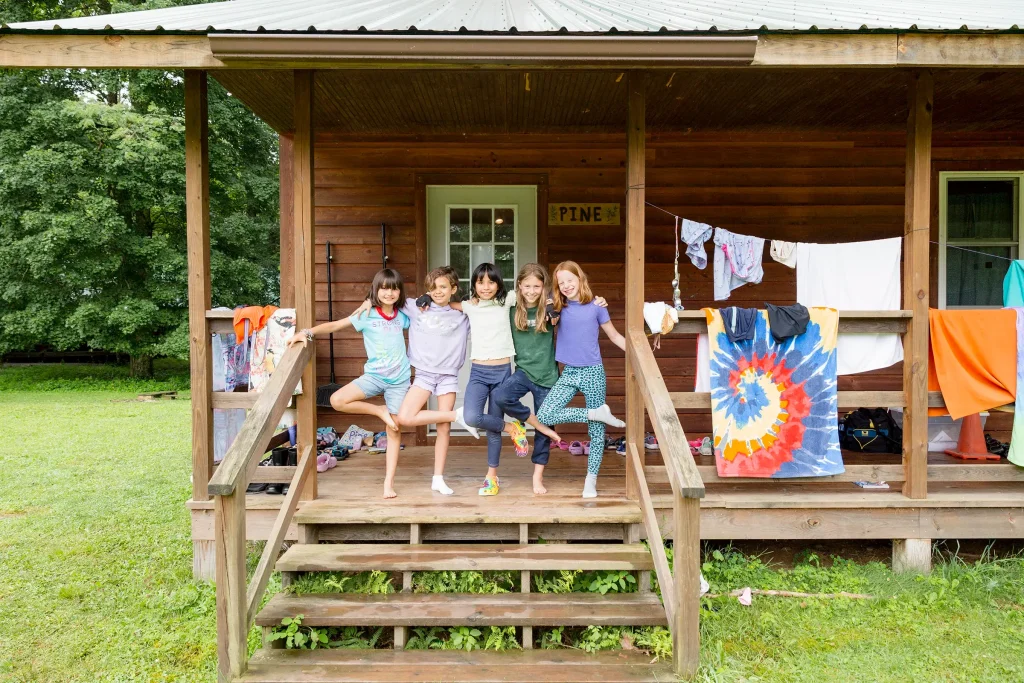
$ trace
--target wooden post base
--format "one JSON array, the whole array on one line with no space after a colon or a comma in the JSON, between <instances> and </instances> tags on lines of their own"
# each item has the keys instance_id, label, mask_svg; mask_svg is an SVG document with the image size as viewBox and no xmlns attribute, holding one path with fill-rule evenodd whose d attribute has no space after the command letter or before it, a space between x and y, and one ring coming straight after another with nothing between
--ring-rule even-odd
<instances>
[{"instance_id":1,"label":"wooden post base","mask_svg":"<svg viewBox=\"0 0 1024 683\"><path fill-rule=\"evenodd\" d=\"M216 574L216 548L215 541L209 540L193 540L193 574L195 579L201 581L214 581Z\"/></svg>"},{"instance_id":2,"label":"wooden post base","mask_svg":"<svg viewBox=\"0 0 1024 683\"><path fill-rule=\"evenodd\" d=\"M892 568L894 572L908 572L929 573L931 568L931 539L893 539Z\"/></svg>"}]
</instances>

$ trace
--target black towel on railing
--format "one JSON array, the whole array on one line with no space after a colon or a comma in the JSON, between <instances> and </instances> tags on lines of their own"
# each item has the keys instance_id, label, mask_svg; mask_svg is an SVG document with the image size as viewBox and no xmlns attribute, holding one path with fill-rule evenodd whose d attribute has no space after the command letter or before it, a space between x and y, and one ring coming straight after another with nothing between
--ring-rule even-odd
<instances>
[{"instance_id":1,"label":"black towel on railing","mask_svg":"<svg viewBox=\"0 0 1024 683\"><path fill-rule=\"evenodd\" d=\"M722 310L722 315L727 336L730 342L734 343L739 341L750 340L754 338L755 323L758 313L757 309L749 308L729 307Z\"/></svg>"},{"instance_id":2,"label":"black towel on railing","mask_svg":"<svg viewBox=\"0 0 1024 683\"><path fill-rule=\"evenodd\" d=\"M778 342L804 333L809 321L809 312L807 308L799 303L787 306L776 306L766 302L770 330L773 338Z\"/></svg>"}]
</instances>

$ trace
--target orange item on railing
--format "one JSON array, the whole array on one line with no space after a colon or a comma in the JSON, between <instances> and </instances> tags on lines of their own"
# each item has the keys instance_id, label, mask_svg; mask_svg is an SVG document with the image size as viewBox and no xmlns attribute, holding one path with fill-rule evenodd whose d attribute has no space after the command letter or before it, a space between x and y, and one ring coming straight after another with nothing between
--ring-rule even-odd
<instances>
[{"instance_id":1,"label":"orange item on railing","mask_svg":"<svg viewBox=\"0 0 1024 683\"><path fill-rule=\"evenodd\" d=\"M943 310L929 309L930 340L929 344L928 391L941 391L947 409L929 409L929 415L949 415L955 419L1015 402L1016 390L1017 356L1016 311L1009 309Z\"/></svg>"},{"instance_id":2,"label":"orange item on railing","mask_svg":"<svg viewBox=\"0 0 1024 683\"><path fill-rule=\"evenodd\" d=\"M236 334L236 338L238 343L245 341L245 321L250 321L249 332L251 334L262 329L278 307L273 305L265 306L251 306L234 309L233 326Z\"/></svg>"}]
</instances>

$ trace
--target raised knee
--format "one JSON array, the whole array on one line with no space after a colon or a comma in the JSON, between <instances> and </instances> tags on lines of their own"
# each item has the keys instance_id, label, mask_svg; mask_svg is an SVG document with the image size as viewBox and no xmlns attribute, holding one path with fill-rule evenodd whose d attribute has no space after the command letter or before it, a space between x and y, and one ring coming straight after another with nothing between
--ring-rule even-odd
<instances>
[{"instance_id":1,"label":"raised knee","mask_svg":"<svg viewBox=\"0 0 1024 683\"><path fill-rule=\"evenodd\" d=\"M343 412L346 404L340 396L340 391L331 395L330 399L330 403L333 409L337 411Z\"/></svg>"},{"instance_id":2,"label":"raised knee","mask_svg":"<svg viewBox=\"0 0 1024 683\"><path fill-rule=\"evenodd\" d=\"M400 424L408 424L414 419L415 415L413 411L402 408L397 415L397 419Z\"/></svg>"}]
</instances>

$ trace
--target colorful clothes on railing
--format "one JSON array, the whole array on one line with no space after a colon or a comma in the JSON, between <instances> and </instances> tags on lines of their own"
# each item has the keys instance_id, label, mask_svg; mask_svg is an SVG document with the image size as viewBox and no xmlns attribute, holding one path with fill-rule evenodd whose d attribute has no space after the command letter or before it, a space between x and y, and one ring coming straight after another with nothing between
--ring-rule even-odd
<instances>
[{"instance_id":1,"label":"colorful clothes on railing","mask_svg":"<svg viewBox=\"0 0 1024 683\"><path fill-rule=\"evenodd\" d=\"M810 308L810 320L804 333L777 343L772 336L766 311L758 311L753 340L729 342L720 310L705 308L709 333L711 399L716 463L719 476L780 478L836 475L844 471L838 436L838 413L836 344L838 335L838 313L835 309Z\"/></svg>"},{"instance_id":2,"label":"colorful clothes on railing","mask_svg":"<svg viewBox=\"0 0 1024 683\"><path fill-rule=\"evenodd\" d=\"M264 329L255 335L251 356L250 371L250 390L259 392L264 388L283 357L288 339L295 333L295 309L277 309L271 316ZM293 393L300 394L302 389L300 380Z\"/></svg>"},{"instance_id":3,"label":"colorful clothes on railing","mask_svg":"<svg viewBox=\"0 0 1024 683\"><path fill-rule=\"evenodd\" d=\"M212 335L213 391L221 391L232 392L237 387L249 387L249 339L237 343L235 333L219 333Z\"/></svg>"}]
</instances>

